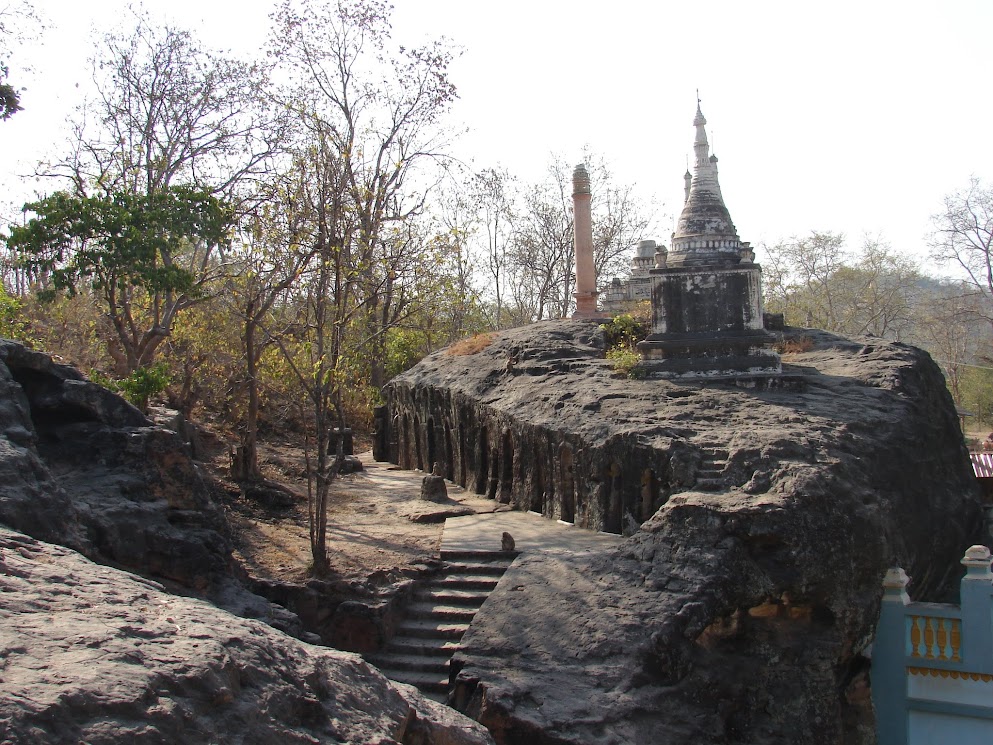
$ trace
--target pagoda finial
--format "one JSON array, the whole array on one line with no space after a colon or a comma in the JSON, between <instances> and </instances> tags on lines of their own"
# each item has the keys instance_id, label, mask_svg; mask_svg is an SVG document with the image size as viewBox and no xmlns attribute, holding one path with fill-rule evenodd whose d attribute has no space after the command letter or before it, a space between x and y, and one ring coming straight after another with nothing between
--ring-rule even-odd
<instances>
[{"instance_id":1,"label":"pagoda finial","mask_svg":"<svg viewBox=\"0 0 993 745\"><path fill-rule=\"evenodd\" d=\"M699 97L699 92L697 89L697 105L696 114L694 120L694 126L696 126L701 129L707 122L702 112L701 104L701 100Z\"/></svg>"}]
</instances>

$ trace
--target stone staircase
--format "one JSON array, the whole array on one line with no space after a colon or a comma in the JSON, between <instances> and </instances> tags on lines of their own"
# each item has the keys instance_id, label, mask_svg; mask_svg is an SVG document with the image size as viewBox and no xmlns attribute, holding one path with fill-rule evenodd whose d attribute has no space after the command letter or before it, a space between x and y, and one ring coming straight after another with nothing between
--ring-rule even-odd
<instances>
[{"instance_id":1,"label":"stone staircase","mask_svg":"<svg viewBox=\"0 0 993 745\"><path fill-rule=\"evenodd\" d=\"M424 694L438 701L444 701L450 689L449 663L472 619L518 554L514 552L474 551L443 552L441 556L445 564L437 574L416 591L394 636L380 652L366 654L366 660L378 667L389 679L414 685Z\"/></svg>"},{"instance_id":2,"label":"stone staircase","mask_svg":"<svg viewBox=\"0 0 993 745\"><path fill-rule=\"evenodd\" d=\"M722 447L714 445L705 445L701 447L702 460L696 478L695 488L700 491L723 491L727 486L723 473L727 466L727 460L729 456L729 451Z\"/></svg>"}]
</instances>

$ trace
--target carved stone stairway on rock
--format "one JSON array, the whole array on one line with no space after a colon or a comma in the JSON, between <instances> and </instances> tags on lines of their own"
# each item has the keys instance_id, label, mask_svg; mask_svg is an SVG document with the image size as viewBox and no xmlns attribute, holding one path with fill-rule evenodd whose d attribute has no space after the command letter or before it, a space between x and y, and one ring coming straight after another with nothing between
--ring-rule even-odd
<instances>
[{"instance_id":1,"label":"carved stone stairway on rock","mask_svg":"<svg viewBox=\"0 0 993 745\"><path fill-rule=\"evenodd\" d=\"M414 685L425 695L444 702L450 689L449 664L473 618L519 552L470 551L442 552L441 556L445 563L437 575L416 591L394 636L381 651L366 656L369 662L375 665L390 679Z\"/></svg>"},{"instance_id":2,"label":"carved stone stairway on rock","mask_svg":"<svg viewBox=\"0 0 993 745\"><path fill-rule=\"evenodd\" d=\"M713 445L706 445L701 448L702 459L696 477L695 488L700 491L723 491L727 485L723 475L726 468L729 451L724 448Z\"/></svg>"}]
</instances>

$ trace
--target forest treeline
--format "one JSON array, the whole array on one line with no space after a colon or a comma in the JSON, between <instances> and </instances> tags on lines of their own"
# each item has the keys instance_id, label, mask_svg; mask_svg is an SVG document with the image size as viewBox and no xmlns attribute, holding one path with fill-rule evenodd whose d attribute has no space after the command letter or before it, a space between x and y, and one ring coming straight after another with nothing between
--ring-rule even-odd
<instances>
[{"instance_id":1,"label":"forest treeline","mask_svg":"<svg viewBox=\"0 0 993 745\"><path fill-rule=\"evenodd\" d=\"M143 405L158 395L189 416L208 410L238 432L237 478L260 479L257 451L260 430L291 428L305 435L313 456L308 470L315 572L327 567L324 514L339 455L329 448L335 427L368 430L382 384L430 352L467 336L569 314L574 290L570 163L551 155L545 178L528 183L498 165L474 168L451 156L458 94L448 74L456 50L442 40L410 48L391 37L390 6L378 0L284 0L272 14L270 41L256 60L238 59L206 47L187 29L155 22L141 12L94 44L92 93L70 120L67 143L36 171L51 188L13 220L3 240L0 333L56 354ZM949 199L935 219L933 255L956 266L958 280L937 279L877 240L851 249L840 234L816 233L760 248L768 310L783 312L788 322L852 334L873 334L925 346L941 362L958 403L989 418L993 402L991 338L993 287L990 252L993 194L978 181ZM582 153L592 180L595 262L602 285L626 271L636 241L656 235L656 214L631 185L617 183L602 155Z\"/></svg>"},{"instance_id":2,"label":"forest treeline","mask_svg":"<svg viewBox=\"0 0 993 745\"><path fill-rule=\"evenodd\" d=\"M859 245L851 246L841 234L815 232L758 249L757 254L763 268L763 285L766 311L783 313L788 325L823 329L851 336L870 335L907 343L926 349L941 367L956 405L980 426L993 427L993 209L993 190L974 179L965 189L947 196L944 205L933 217L928 243L933 266L952 274L955 279L929 271L881 241L866 236Z\"/></svg>"},{"instance_id":3,"label":"forest treeline","mask_svg":"<svg viewBox=\"0 0 993 745\"><path fill-rule=\"evenodd\" d=\"M457 93L448 73L455 50L442 40L404 47L391 37L390 6L378 0L283 0L272 13L270 41L254 61L207 48L190 30L154 22L141 11L93 45L93 91L69 122L68 143L37 169L37 177L52 188L25 207L5 232L0 333L53 352L143 405L160 394L189 416L208 410L230 423L240 440L233 470L240 480L260 480L257 446L260 430L290 428L306 436L314 570L326 569L326 498L342 455L329 448L334 428L368 429L381 385L424 355L466 335L565 314L572 296L571 165L552 157L545 180L526 184L498 166L474 169L451 156ZM597 267L606 274L621 267L627 247L650 227L652 217L630 187L616 184L602 158L584 152L596 192Z\"/></svg>"}]
</instances>

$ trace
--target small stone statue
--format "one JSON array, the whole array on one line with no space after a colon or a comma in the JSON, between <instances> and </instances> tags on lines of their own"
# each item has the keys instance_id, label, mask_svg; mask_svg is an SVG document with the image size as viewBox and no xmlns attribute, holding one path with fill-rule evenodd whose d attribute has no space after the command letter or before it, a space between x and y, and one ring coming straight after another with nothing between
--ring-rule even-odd
<instances>
[{"instance_id":1,"label":"small stone statue","mask_svg":"<svg viewBox=\"0 0 993 745\"><path fill-rule=\"evenodd\" d=\"M508 532L503 532L502 534L501 547L502 551L507 552L514 551L516 546L515 540L512 535Z\"/></svg>"}]
</instances>

